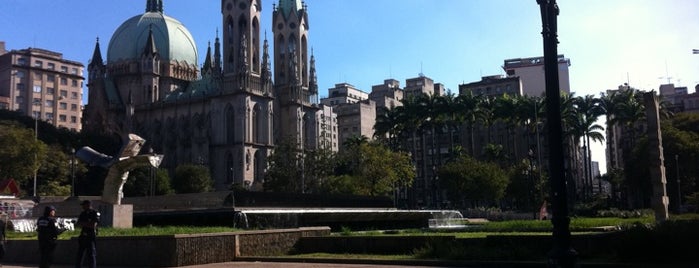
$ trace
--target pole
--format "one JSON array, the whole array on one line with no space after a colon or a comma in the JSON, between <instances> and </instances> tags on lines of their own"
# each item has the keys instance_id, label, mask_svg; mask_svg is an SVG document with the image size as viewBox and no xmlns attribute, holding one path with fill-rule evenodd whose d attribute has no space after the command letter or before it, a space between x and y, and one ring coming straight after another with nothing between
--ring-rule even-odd
<instances>
[{"instance_id":1,"label":"pole","mask_svg":"<svg viewBox=\"0 0 699 268\"><path fill-rule=\"evenodd\" d=\"M71 148L71 197L72 197L76 196L75 187L75 149L73 148Z\"/></svg>"},{"instance_id":2,"label":"pole","mask_svg":"<svg viewBox=\"0 0 699 268\"><path fill-rule=\"evenodd\" d=\"M152 164L151 164L149 168L149 191L148 195L153 197L154 193L154 168ZM154 153L152 148L153 147L149 148L149 154L154 157Z\"/></svg>"},{"instance_id":3,"label":"pole","mask_svg":"<svg viewBox=\"0 0 699 268\"><path fill-rule=\"evenodd\" d=\"M679 164L678 159L679 157L676 153L675 157L676 167L676 175L677 181L676 179L677 185L677 213L680 213L681 208L682 204L681 195L681 185L679 169Z\"/></svg>"},{"instance_id":4,"label":"pole","mask_svg":"<svg viewBox=\"0 0 699 268\"><path fill-rule=\"evenodd\" d=\"M33 197L37 197L37 178L38 166L34 168L33 181ZM35 133L35 142L39 141L38 140L38 118L42 112L38 111L40 112L34 114L35 123L34 127ZM36 152L34 155L34 160L36 165L37 157ZM34 106L38 103L34 102Z\"/></svg>"},{"instance_id":5,"label":"pole","mask_svg":"<svg viewBox=\"0 0 699 268\"><path fill-rule=\"evenodd\" d=\"M544 61L546 92L546 106L549 141L549 161L551 193L553 215L552 219L553 229L552 235L553 239L553 247L549 254L549 259L548 263L550 267L575 267L577 260L577 253L571 247L569 224L570 220L568 213L566 178L564 167L563 136L560 109L560 96L558 70L557 47L557 18L559 10L555 0L536 0L540 7L542 22L542 30L544 54Z\"/></svg>"}]
</instances>

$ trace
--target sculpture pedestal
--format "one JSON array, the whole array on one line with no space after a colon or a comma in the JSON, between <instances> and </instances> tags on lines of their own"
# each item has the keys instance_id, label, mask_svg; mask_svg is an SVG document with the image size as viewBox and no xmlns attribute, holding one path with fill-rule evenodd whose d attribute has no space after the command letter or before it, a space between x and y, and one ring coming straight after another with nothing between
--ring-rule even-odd
<instances>
[{"instance_id":1,"label":"sculpture pedestal","mask_svg":"<svg viewBox=\"0 0 699 268\"><path fill-rule=\"evenodd\" d=\"M99 204L97 209L100 213L101 217L99 225L103 227L122 228L133 228L133 204L123 204L119 205L111 204Z\"/></svg>"}]
</instances>

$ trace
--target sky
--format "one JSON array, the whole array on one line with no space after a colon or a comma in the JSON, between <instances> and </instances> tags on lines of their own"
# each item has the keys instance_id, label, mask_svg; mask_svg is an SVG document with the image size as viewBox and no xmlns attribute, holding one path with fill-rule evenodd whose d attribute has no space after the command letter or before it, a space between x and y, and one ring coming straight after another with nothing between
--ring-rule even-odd
<instances>
[{"instance_id":1,"label":"sky","mask_svg":"<svg viewBox=\"0 0 699 268\"><path fill-rule=\"evenodd\" d=\"M505 59L543 56L540 9L534 0L307 0L309 20L309 45L313 47L321 97L337 83L349 83L368 93L373 85L382 84L384 79L393 78L405 85L405 80L416 77L421 73L458 94L458 84L479 81L482 76L503 74L502 66ZM657 89L659 85L670 82L680 86L688 86L690 94L699 82L699 55L692 54L692 49L699 49L699 0L557 0L561 12L558 18L559 53L570 59L570 89L577 95L598 95L607 89L613 89L624 83L643 90ZM64 58L88 64L94 49L96 38L100 38L103 57L107 55L106 47L113 33L124 21L145 11L146 0L0 0L0 41L5 41L7 50L34 47L63 53ZM164 0L164 13L182 22L194 36L202 65L208 42L213 42L221 25L220 0ZM278 1L262 0L261 28L270 36L272 7ZM593 161L599 161L603 175L606 171L603 145L597 142L593 147Z\"/></svg>"}]
</instances>

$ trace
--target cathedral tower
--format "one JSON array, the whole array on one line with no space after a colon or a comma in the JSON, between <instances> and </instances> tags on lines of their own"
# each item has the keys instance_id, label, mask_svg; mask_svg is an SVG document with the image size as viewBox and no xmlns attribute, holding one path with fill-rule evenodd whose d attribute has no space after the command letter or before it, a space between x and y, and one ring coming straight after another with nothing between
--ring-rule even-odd
<instances>
[{"instance_id":1,"label":"cathedral tower","mask_svg":"<svg viewBox=\"0 0 699 268\"><path fill-rule=\"evenodd\" d=\"M223 48L223 63L222 98L226 106L219 109L222 113L224 134L221 140L225 146L213 149L214 160L221 161L220 165L225 167L226 173L218 175L226 178L226 182L237 184L259 190L262 186L267 156L273 147L273 104L272 83L265 64L261 63L261 58L268 58L260 52L260 20L262 8L260 0L222 0L221 5L223 36L220 44ZM215 63L219 56L214 56Z\"/></svg>"},{"instance_id":2,"label":"cathedral tower","mask_svg":"<svg viewBox=\"0 0 699 268\"><path fill-rule=\"evenodd\" d=\"M273 20L272 24L274 36L274 70L275 92L277 109L275 125L275 137L278 141L284 139L292 139L302 148L314 149L317 139L311 130L315 120L315 113L317 109L317 92L313 92L309 72L308 35L308 19L306 6L299 0L280 0L273 13Z\"/></svg>"}]
</instances>

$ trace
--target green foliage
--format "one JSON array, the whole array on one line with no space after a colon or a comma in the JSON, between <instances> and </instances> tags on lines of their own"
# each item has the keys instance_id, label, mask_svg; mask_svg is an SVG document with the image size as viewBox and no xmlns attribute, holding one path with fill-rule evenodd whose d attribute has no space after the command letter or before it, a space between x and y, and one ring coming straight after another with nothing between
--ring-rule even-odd
<instances>
[{"instance_id":1,"label":"green foliage","mask_svg":"<svg viewBox=\"0 0 699 268\"><path fill-rule=\"evenodd\" d=\"M511 167L508 171L509 182L506 192L506 197L517 205L520 209L524 209L527 211L538 211L541 205L547 197L548 190L547 182L549 181L544 177L544 173L540 178L538 168L531 164L530 160L521 160L518 164Z\"/></svg>"},{"instance_id":2,"label":"green foliage","mask_svg":"<svg viewBox=\"0 0 699 268\"><path fill-rule=\"evenodd\" d=\"M43 142L35 140L34 133L29 129L24 128L15 123L6 121L0 122L0 152L0 179L4 179L13 178L20 185L29 185L32 181L33 173L40 168L40 164L47 158L47 147Z\"/></svg>"},{"instance_id":3,"label":"green foliage","mask_svg":"<svg viewBox=\"0 0 699 268\"><path fill-rule=\"evenodd\" d=\"M175 176L172 185L177 193L198 193L211 191L213 187L213 180L211 179L209 171L207 167L200 165L186 164L177 167L175 171Z\"/></svg>"},{"instance_id":4,"label":"green foliage","mask_svg":"<svg viewBox=\"0 0 699 268\"><path fill-rule=\"evenodd\" d=\"M147 167L141 167L143 168L138 168L131 171L123 189L124 195L128 197L145 196L149 195L151 184L150 182L151 168ZM170 183L170 179L166 169L153 169L155 182L153 190L155 195L163 195L172 194L174 191Z\"/></svg>"},{"instance_id":5,"label":"green foliage","mask_svg":"<svg viewBox=\"0 0 699 268\"><path fill-rule=\"evenodd\" d=\"M284 139L276 145L274 150L268 158L268 168L265 174L264 187L264 191L277 192L301 192L302 162L301 154L297 147L296 143L290 139Z\"/></svg>"},{"instance_id":6,"label":"green foliage","mask_svg":"<svg viewBox=\"0 0 699 268\"><path fill-rule=\"evenodd\" d=\"M409 155L403 152L394 152L384 145L377 143L364 143L351 146L341 153L339 167L336 169L339 174L330 179L332 186L339 187L343 186L345 189L326 189L331 192L348 192L359 195L380 196L390 196L396 187L411 185L415 176L415 172L411 163Z\"/></svg>"},{"instance_id":7,"label":"green foliage","mask_svg":"<svg viewBox=\"0 0 699 268\"><path fill-rule=\"evenodd\" d=\"M497 201L503 198L506 188L509 183L509 179L506 172L497 165L492 163L479 161L469 157L463 157L441 167L438 172L443 184L447 190L452 200L472 200Z\"/></svg>"}]
</instances>

